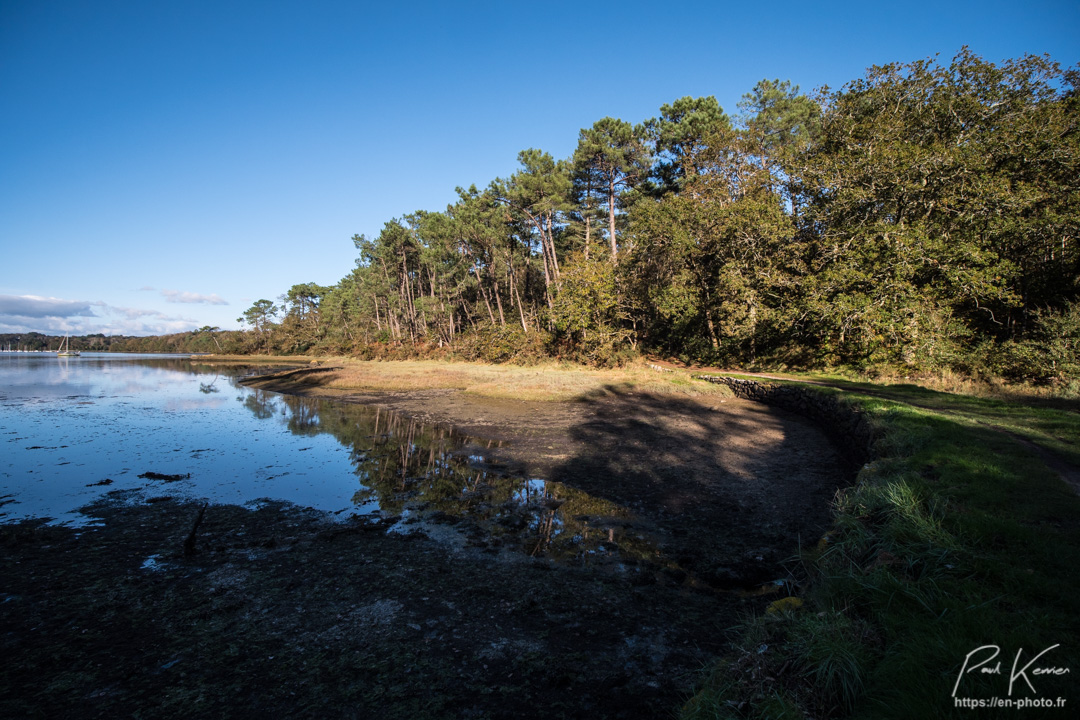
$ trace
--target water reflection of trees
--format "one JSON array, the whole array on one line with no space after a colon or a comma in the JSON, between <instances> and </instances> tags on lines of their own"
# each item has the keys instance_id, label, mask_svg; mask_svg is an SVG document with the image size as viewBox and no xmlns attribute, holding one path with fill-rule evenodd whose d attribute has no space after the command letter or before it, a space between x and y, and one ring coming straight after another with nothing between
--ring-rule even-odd
<instances>
[{"instance_id":1,"label":"water reflection of trees","mask_svg":"<svg viewBox=\"0 0 1080 720\"><path fill-rule=\"evenodd\" d=\"M199 391L204 394L211 394L220 392L220 388L216 388L216 383L220 376L216 374L214 380L209 383L200 383Z\"/></svg>"},{"instance_id":2,"label":"water reflection of trees","mask_svg":"<svg viewBox=\"0 0 1080 720\"><path fill-rule=\"evenodd\" d=\"M375 502L383 514L458 525L477 542L515 548L527 554L569 560L617 559L622 562L650 559L658 553L627 508L554 481L507 476L485 469L482 457L465 455L468 439L444 426L425 424L384 409L252 390L242 398L244 406L262 420L279 414L290 431L303 437L327 432L348 448L360 487L352 500L359 506Z\"/></svg>"},{"instance_id":3,"label":"water reflection of trees","mask_svg":"<svg viewBox=\"0 0 1080 720\"><path fill-rule=\"evenodd\" d=\"M258 419L265 420L272 418L277 414L277 405L281 397L264 391L257 390L241 395L238 399L243 405L247 409Z\"/></svg>"},{"instance_id":4,"label":"water reflection of trees","mask_svg":"<svg viewBox=\"0 0 1080 720\"><path fill-rule=\"evenodd\" d=\"M289 403L288 400L301 398L285 398L284 404L287 408L285 415L288 429L295 435L306 436L313 436L323 432L320 426L319 408L317 404L308 402L298 403Z\"/></svg>"}]
</instances>

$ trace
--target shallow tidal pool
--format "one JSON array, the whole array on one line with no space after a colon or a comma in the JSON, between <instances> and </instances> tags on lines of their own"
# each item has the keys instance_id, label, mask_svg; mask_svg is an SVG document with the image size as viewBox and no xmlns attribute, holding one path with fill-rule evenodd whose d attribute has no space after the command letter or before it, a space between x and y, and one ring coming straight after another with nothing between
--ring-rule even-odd
<instances>
[{"instance_id":1,"label":"shallow tidal pool","mask_svg":"<svg viewBox=\"0 0 1080 720\"><path fill-rule=\"evenodd\" d=\"M425 425L383 409L316 398L292 397L245 387L237 381L251 367L210 365L184 357L89 354L66 359L50 354L0 354L0 522L43 517L75 527L92 521L78 509L109 496L150 503L167 498L247 505L273 499L326 512L336 517L375 516L400 519L393 531L420 531L458 544L481 536L501 548L562 560L647 559L657 554L648 533L626 508L556 482L492 472L482 456L483 444L444 427Z\"/></svg>"}]
</instances>

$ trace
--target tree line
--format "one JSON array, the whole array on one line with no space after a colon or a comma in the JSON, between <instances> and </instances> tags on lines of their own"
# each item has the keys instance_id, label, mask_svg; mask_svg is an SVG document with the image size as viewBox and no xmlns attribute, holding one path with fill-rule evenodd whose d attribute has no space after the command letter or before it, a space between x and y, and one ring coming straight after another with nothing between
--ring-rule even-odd
<instances>
[{"instance_id":1,"label":"tree line","mask_svg":"<svg viewBox=\"0 0 1080 720\"><path fill-rule=\"evenodd\" d=\"M51 336L36 332L0 334L0 352L56 352L65 340L72 351L85 352L179 353L250 353L250 339L245 331L222 331L219 327L206 326L189 332L158 336L139 336L107 335L100 333L78 336L55 335Z\"/></svg>"},{"instance_id":2,"label":"tree line","mask_svg":"<svg viewBox=\"0 0 1080 720\"><path fill-rule=\"evenodd\" d=\"M990 64L965 48L946 65L933 59L876 66L838 90L824 88L808 96L787 81L762 80L747 93L730 116L713 97L679 98L639 125L608 116L580 131L574 155L560 160L537 148L519 152L517 171L484 187L457 188L457 199L443 211L420 211L388 221L376 237L353 236L359 256L355 267L335 285L296 284L276 302L260 300L244 313L246 350L266 352L335 351L370 357L442 355L497 361L558 357L610 366L644 350L693 361L745 367L900 366L916 369L944 368L1048 381L1077 376L1080 192L1077 68L1065 69L1043 55Z\"/></svg>"}]
</instances>

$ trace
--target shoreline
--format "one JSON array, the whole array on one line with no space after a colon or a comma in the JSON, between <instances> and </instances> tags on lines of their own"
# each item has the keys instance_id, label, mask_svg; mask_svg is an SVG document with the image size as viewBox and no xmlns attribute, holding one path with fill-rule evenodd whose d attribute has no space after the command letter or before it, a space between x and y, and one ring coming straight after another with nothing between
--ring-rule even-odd
<instances>
[{"instance_id":1,"label":"shoreline","mask_svg":"<svg viewBox=\"0 0 1080 720\"><path fill-rule=\"evenodd\" d=\"M415 419L447 424L472 439L461 452L486 472L560 482L583 493L561 496L565 524L592 528L609 550L562 560L533 553L497 524L516 522L512 514L488 526L444 512L338 520L298 507L270 501L253 508L146 497L126 504L124 491L87 509L101 523L76 530L32 521L0 526L6 615L0 621L5 652L16 660L4 668L0 713L15 717L29 714L119 716L152 709L160 717L246 717L258 714L376 715L386 718L652 716L674 713L700 682L699 672L724 652L738 618L796 590L771 582L786 575L782 564L803 543L817 540L830 518L829 501L835 488L848 480L830 443L811 422L721 393L660 395L614 384L570 402L490 398L453 387L350 392L296 380L327 379L327 368L315 366L242 381L250 387L304 397L378 406ZM764 583L773 595L740 594ZM608 541L615 529L626 551Z\"/></svg>"},{"instance_id":2,"label":"shoreline","mask_svg":"<svg viewBox=\"0 0 1080 720\"><path fill-rule=\"evenodd\" d=\"M663 426L667 414L674 420L659 431L664 444L698 445L692 453L646 453L637 462L658 464L688 462L703 469L722 470L716 463L702 462L710 451L720 455L750 454L781 440L785 423L800 427L807 445L800 454L834 454L836 449L831 440L815 432L816 424L800 415L734 396L728 388L701 381L709 394L677 392L659 393L606 384L571 399L530 400L480 395L458 387L372 389L331 387L337 366L291 368L266 375L251 376L240 381L246 387L288 395L379 407L419 422L447 428L471 439L475 447L493 455L505 472L563 480L565 463L591 453L589 426L608 424L602 435L617 431L631 442L647 425ZM741 424L746 425L736 437L728 437L724 430ZM751 438L755 430L761 434L760 443ZM847 482L848 467L839 470Z\"/></svg>"}]
</instances>

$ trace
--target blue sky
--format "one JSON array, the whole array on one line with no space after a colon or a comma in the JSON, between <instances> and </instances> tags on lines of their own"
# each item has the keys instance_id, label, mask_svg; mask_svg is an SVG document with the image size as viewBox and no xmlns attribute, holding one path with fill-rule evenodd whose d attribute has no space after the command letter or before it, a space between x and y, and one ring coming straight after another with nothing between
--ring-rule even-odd
<instances>
[{"instance_id":1,"label":"blue sky","mask_svg":"<svg viewBox=\"0 0 1080 720\"><path fill-rule=\"evenodd\" d=\"M454 199L454 188L512 174L519 150L535 146L562 158L571 155L579 130L608 115L639 123L679 96L714 95L731 114L742 94L763 78L789 79L806 90L841 86L872 65L939 55L946 61L964 45L991 62L1043 52L1066 67L1080 63L1080 2L795 3L655 2L458 2L452 3L264 2L0 0L0 332L155 334L212 325L228 329L257 298L275 299L296 282L335 283L354 267L353 234L376 235L386 221L417 209L442 210Z\"/></svg>"}]
</instances>

